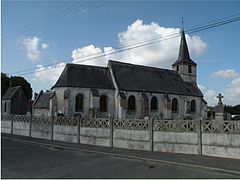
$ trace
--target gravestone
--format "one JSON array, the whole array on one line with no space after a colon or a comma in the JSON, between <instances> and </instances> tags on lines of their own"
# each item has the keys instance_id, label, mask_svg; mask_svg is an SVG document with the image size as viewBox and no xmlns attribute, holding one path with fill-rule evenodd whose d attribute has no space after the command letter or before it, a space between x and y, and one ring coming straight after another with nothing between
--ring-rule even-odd
<instances>
[{"instance_id":1,"label":"gravestone","mask_svg":"<svg viewBox=\"0 0 240 180\"><path fill-rule=\"evenodd\" d=\"M223 121L224 119L224 107L222 102L222 98L224 98L221 94L220 92L216 98L218 98L218 104L216 105L216 109L215 118L216 120L220 120Z\"/></svg>"}]
</instances>

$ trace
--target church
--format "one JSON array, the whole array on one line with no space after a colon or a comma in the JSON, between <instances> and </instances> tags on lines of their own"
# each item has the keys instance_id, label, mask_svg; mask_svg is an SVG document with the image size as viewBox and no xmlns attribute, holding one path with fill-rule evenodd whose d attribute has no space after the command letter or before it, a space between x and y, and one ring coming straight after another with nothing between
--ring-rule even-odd
<instances>
[{"instance_id":1,"label":"church","mask_svg":"<svg viewBox=\"0 0 240 180\"><path fill-rule=\"evenodd\" d=\"M178 58L172 65L172 70L126 63L109 60L107 67L103 67L74 64L67 64L56 83L52 88L53 94L50 99L50 114L56 116L60 115L65 116L98 117L129 118L143 118L148 117L156 119L198 119L206 117L207 104L200 90L197 85L197 75L196 68L197 64L190 58L184 31L181 34L180 46Z\"/></svg>"}]
</instances>

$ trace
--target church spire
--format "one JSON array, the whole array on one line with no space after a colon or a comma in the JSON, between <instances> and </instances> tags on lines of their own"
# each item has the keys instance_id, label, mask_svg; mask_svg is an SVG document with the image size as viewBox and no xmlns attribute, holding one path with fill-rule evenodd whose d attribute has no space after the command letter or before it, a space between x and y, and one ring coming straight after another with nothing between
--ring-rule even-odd
<instances>
[{"instance_id":1,"label":"church spire","mask_svg":"<svg viewBox=\"0 0 240 180\"><path fill-rule=\"evenodd\" d=\"M184 29L183 31L183 27L182 26L181 35L180 45L178 57L177 62L176 60L172 66L173 70L175 71L182 77L183 81L188 82L196 83L197 78L196 73L196 68L197 64L192 60L191 59L189 53L186 39Z\"/></svg>"},{"instance_id":2,"label":"church spire","mask_svg":"<svg viewBox=\"0 0 240 180\"><path fill-rule=\"evenodd\" d=\"M187 44L185 36L185 33L183 29L182 29L181 33L181 37L180 46L178 58L177 61L171 66L182 64L196 65L196 63L195 62L191 60L189 53Z\"/></svg>"}]
</instances>

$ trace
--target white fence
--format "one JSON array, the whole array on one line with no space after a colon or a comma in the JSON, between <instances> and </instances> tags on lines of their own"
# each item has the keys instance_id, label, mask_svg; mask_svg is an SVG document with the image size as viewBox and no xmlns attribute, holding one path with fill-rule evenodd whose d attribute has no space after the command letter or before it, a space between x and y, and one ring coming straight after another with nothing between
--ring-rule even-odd
<instances>
[{"instance_id":1,"label":"white fence","mask_svg":"<svg viewBox=\"0 0 240 180\"><path fill-rule=\"evenodd\" d=\"M2 133L14 134L38 138L76 143L89 144L110 147L144 150L155 151L179 153L196 154L233 158L240 159L240 121L211 121L189 120L163 120L141 119L121 119L101 118L89 119L91 118L65 117L35 117L19 115L6 115L1 117L1 129Z\"/></svg>"}]
</instances>

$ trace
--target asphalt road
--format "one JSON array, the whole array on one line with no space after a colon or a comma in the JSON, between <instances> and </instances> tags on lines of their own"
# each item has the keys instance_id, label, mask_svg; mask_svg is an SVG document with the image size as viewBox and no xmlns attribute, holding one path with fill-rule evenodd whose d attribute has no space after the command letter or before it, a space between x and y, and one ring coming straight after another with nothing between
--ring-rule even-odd
<instances>
[{"instance_id":1,"label":"asphalt road","mask_svg":"<svg viewBox=\"0 0 240 180\"><path fill-rule=\"evenodd\" d=\"M56 146L50 141L44 144L39 143L38 141L33 139L24 140L15 136L2 136L1 140L2 146L1 153L2 157L1 164L1 174L2 178L240 178L240 174L227 171L219 171L214 169L194 167L171 163L151 161L151 159L147 160L143 160L135 158L131 158L122 156L116 156L112 154L107 154L78 149L77 148L73 149L61 146Z\"/></svg>"}]
</instances>

